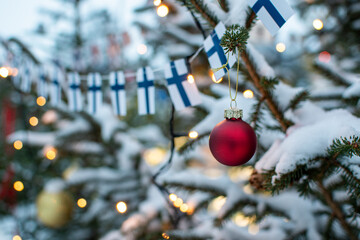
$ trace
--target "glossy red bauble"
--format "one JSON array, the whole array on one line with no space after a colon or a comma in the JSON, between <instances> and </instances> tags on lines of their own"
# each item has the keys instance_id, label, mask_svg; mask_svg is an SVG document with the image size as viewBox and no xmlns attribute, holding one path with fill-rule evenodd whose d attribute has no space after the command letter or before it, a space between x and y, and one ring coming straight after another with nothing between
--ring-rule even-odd
<instances>
[{"instance_id":1,"label":"glossy red bauble","mask_svg":"<svg viewBox=\"0 0 360 240\"><path fill-rule=\"evenodd\" d=\"M249 161L255 153L257 142L255 133L251 126L240 119L226 119L217 124L212 131L210 135L209 142L210 149L214 157L221 163L228 166L236 166L241 165Z\"/></svg>"}]
</instances>

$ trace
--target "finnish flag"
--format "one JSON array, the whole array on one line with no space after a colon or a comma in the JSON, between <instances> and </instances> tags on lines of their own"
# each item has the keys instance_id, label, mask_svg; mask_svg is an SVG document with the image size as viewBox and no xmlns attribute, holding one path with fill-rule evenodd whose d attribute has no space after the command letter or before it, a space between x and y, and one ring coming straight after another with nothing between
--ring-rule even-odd
<instances>
[{"instance_id":1,"label":"finnish flag","mask_svg":"<svg viewBox=\"0 0 360 240\"><path fill-rule=\"evenodd\" d=\"M21 72L21 87L20 87L23 92L28 93L31 91L32 78L30 68L30 64L28 63L24 63L23 66L23 68Z\"/></svg>"},{"instance_id":2,"label":"finnish flag","mask_svg":"<svg viewBox=\"0 0 360 240\"><path fill-rule=\"evenodd\" d=\"M74 72L68 74L69 85L68 94L69 103L69 107L71 111L78 112L82 110L83 108L82 98L81 94L80 83L80 77L78 73Z\"/></svg>"},{"instance_id":3,"label":"finnish flag","mask_svg":"<svg viewBox=\"0 0 360 240\"><path fill-rule=\"evenodd\" d=\"M208 58L211 68L219 68L226 64L227 62L227 57L222 46L220 46L221 39L224 34L226 30L226 29L225 25L221 22L219 22L219 23L208 37L205 39L204 44L204 48L208 57ZM229 57L227 66L226 66L229 71L232 66L233 66L236 61L236 59L235 55L229 53ZM223 77L226 73L226 69L221 69L218 71L214 72L214 73L216 80L218 80Z\"/></svg>"},{"instance_id":4,"label":"finnish flag","mask_svg":"<svg viewBox=\"0 0 360 240\"><path fill-rule=\"evenodd\" d=\"M189 72L190 74L189 68L185 59L180 59L173 61L166 65L164 71L165 77L167 81L169 93L176 110L180 110L187 107L196 105L201 103L201 98L198 90L196 85L194 81L189 81L188 78Z\"/></svg>"},{"instance_id":5,"label":"finnish flag","mask_svg":"<svg viewBox=\"0 0 360 240\"><path fill-rule=\"evenodd\" d=\"M50 97L51 95L50 101L51 99L50 103L54 106L58 106L60 104L61 100L61 87L60 83L63 79L63 76L60 70L61 69L55 68L52 74L51 82L50 87Z\"/></svg>"},{"instance_id":6,"label":"finnish flag","mask_svg":"<svg viewBox=\"0 0 360 240\"><path fill-rule=\"evenodd\" d=\"M88 103L88 112L92 114L96 114L99 110L102 104L102 96L101 85L102 81L101 76L99 73L90 73L87 80L88 84L88 91L87 95Z\"/></svg>"},{"instance_id":7,"label":"finnish flag","mask_svg":"<svg viewBox=\"0 0 360 240\"><path fill-rule=\"evenodd\" d=\"M248 0L249 5L257 15L262 22L272 35L275 35L276 33L294 13L293 9L289 5L286 0Z\"/></svg>"},{"instance_id":8,"label":"finnish flag","mask_svg":"<svg viewBox=\"0 0 360 240\"><path fill-rule=\"evenodd\" d=\"M37 83L37 88L38 96L43 96L41 97L47 98L48 96L48 87L46 71L44 68L41 68L39 71L39 77Z\"/></svg>"},{"instance_id":9,"label":"finnish flag","mask_svg":"<svg viewBox=\"0 0 360 240\"><path fill-rule=\"evenodd\" d=\"M127 111L126 106L126 100L125 83L125 79L124 74L122 71L112 72L110 74L111 99L114 113L117 115L125 116Z\"/></svg>"},{"instance_id":10,"label":"finnish flag","mask_svg":"<svg viewBox=\"0 0 360 240\"><path fill-rule=\"evenodd\" d=\"M145 67L137 70L137 77L136 77L138 84L138 111L139 115L154 114L155 112L155 95L154 78L154 74L151 68L149 67Z\"/></svg>"}]
</instances>

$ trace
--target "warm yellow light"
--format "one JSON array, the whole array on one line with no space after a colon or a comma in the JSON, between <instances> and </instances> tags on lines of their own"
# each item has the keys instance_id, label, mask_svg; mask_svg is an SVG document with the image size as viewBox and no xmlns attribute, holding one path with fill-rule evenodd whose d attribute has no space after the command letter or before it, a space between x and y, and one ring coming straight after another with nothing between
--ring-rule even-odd
<instances>
[{"instance_id":1,"label":"warm yellow light","mask_svg":"<svg viewBox=\"0 0 360 240\"><path fill-rule=\"evenodd\" d=\"M12 70L12 74L11 75L13 76L17 76L18 74L18 69L17 68L13 68Z\"/></svg>"},{"instance_id":2,"label":"warm yellow light","mask_svg":"<svg viewBox=\"0 0 360 240\"><path fill-rule=\"evenodd\" d=\"M18 140L16 140L13 144L14 148L17 150L18 150L22 149L23 145L22 141Z\"/></svg>"},{"instance_id":3,"label":"warm yellow light","mask_svg":"<svg viewBox=\"0 0 360 240\"><path fill-rule=\"evenodd\" d=\"M241 213L236 213L233 218L232 218L235 224L241 227L244 227L250 224L250 218L245 216Z\"/></svg>"},{"instance_id":4,"label":"warm yellow light","mask_svg":"<svg viewBox=\"0 0 360 240\"><path fill-rule=\"evenodd\" d=\"M180 211L185 213L186 212L188 211L189 207L186 203L182 204L180 207Z\"/></svg>"},{"instance_id":5,"label":"warm yellow light","mask_svg":"<svg viewBox=\"0 0 360 240\"><path fill-rule=\"evenodd\" d=\"M176 207L180 207L183 203L183 200L181 198L177 198L174 203L175 208Z\"/></svg>"},{"instance_id":6,"label":"warm yellow light","mask_svg":"<svg viewBox=\"0 0 360 240\"><path fill-rule=\"evenodd\" d=\"M42 96L39 96L36 101L37 105L40 106L44 106L46 103L46 98Z\"/></svg>"},{"instance_id":7,"label":"warm yellow light","mask_svg":"<svg viewBox=\"0 0 360 240\"><path fill-rule=\"evenodd\" d=\"M256 235L259 231L259 226L255 224L251 224L248 228L248 232L253 235Z\"/></svg>"},{"instance_id":8,"label":"warm yellow light","mask_svg":"<svg viewBox=\"0 0 360 240\"><path fill-rule=\"evenodd\" d=\"M276 46L276 50L281 53L285 51L286 49L286 45L283 43L277 43Z\"/></svg>"},{"instance_id":9,"label":"warm yellow light","mask_svg":"<svg viewBox=\"0 0 360 240\"><path fill-rule=\"evenodd\" d=\"M47 146L44 150L45 155L47 159L52 160L54 160L55 159L57 154L57 150L54 147L50 146L48 148Z\"/></svg>"},{"instance_id":10,"label":"warm yellow light","mask_svg":"<svg viewBox=\"0 0 360 240\"><path fill-rule=\"evenodd\" d=\"M143 156L147 164L148 164L151 166L155 166L159 164L164 161L167 154L167 152L166 150L162 148L157 147L155 148L145 150Z\"/></svg>"},{"instance_id":11,"label":"warm yellow light","mask_svg":"<svg viewBox=\"0 0 360 240\"><path fill-rule=\"evenodd\" d=\"M192 205L191 201L189 204L188 202L188 208L187 213L188 215L192 215L194 213L195 207L193 203Z\"/></svg>"},{"instance_id":12,"label":"warm yellow light","mask_svg":"<svg viewBox=\"0 0 360 240\"><path fill-rule=\"evenodd\" d=\"M140 44L139 46L138 44L137 50L138 54L143 55L147 53L147 46L144 44Z\"/></svg>"},{"instance_id":13,"label":"warm yellow light","mask_svg":"<svg viewBox=\"0 0 360 240\"><path fill-rule=\"evenodd\" d=\"M176 201L178 197L174 194L173 193L169 195L169 197L170 201L175 202Z\"/></svg>"},{"instance_id":14,"label":"warm yellow light","mask_svg":"<svg viewBox=\"0 0 360 240\"><path fill-rule=\"evenodd\" d=\"M155 6L159 6L161 4L162 0L154 0L153 3Z\"/></svg>"},{"instance_id":15,"label":"warm yellow light","mask_svg":"<svg viewBox=\"0 0 360 240\"><path fill-rule=\"evenodd\" d=\"M189 74L187 78L188 82L190 83L194 83L195 81L194 76L191 74Z\"/></svg>"},{"instance_id":16,"label":"warm yellow light","mask_svg":"<svg viewBox=\"0 0 360 240\"><path fill-rule=\"evenodd\" d=\"M37 117L34 116L30 118L29 121L30 125L33 126L37 126L39 121Z\"/></svg>"},{"instance_id":17,"label":"warm yellow light","mask_svg":"<svg viewBox=\"0 0 360 240\"><path fill-rule=\"evenodd\" d=\"M87 202L84 198L80 198L79 200L78 198L77 205L81 208L82 208L86 207L87 203Z\"/></svg>"},{"instance_id":18,"label":"warm yellow light","mask_svg":"<svg viewBox=\"0 0 360 240\"><path fill-rule=\"evenodd\" d=\"M16 191L20 192L24 189L24 185L21 181L18 181L14 182L13 186Z\"/></svg>"},{"instance_id":19,"label":"warm yellow light","mask_svg":"<svg viewBox=\"0 0 360 240\"><path fill-rule=\"evenodd\" d=\"M1 67L0 70L0 75L3 79L4 78L8 77L9 73L9 70L5 67Z\"/></svg>"},{"instance_id":20,"label":"warm yellow light","mask_svg":"<svg viewBox=\"0 0 360 240\"><path fill-rule=\"evenodd\" d=\"M243 92L243 96L246 98L253 98L254 96L254 94L252 90L246 90Z\"/></svg>"},{"instance_id":21,"label":"warm yellow light","mask_svg":"<svg viewBox=\"0 0 360 240\"><path fill-rule=\"evenodd\" d=\"M165 233L162 233L162 237L165 239L170 239L169 235Z\"/></svg>"},{"instance_id":22,"label":"warm yellow light","mask_svg":"<svg viewBox=\"0 0 360 240\"><path fill-rule=\"evenodd\" d=\"M213 212L217 213L222 208L226 201L226 197L222 196L220 196L216 198L210 202L208 209L211 212Z\"/></svg>"},{"instance_id":23,"label":"warm yellow light","mask_svg":"<svg viewBox=\"0 0 360 240\"><path fill-rule=\"evenodd\" d=\"M313 27L317 30L321 30L323 27L323 22L319 19L315 19L313 22Z\"/></svg>"},{"instance_id":24,"label":"warm yellow light","mask_svg":"<svg viewBox=\"0 0 360 240\"><path fill-rule=\"evenodd\" d=\"M160 4L162 5L158 6L157 11L158 16L163 17L167 16L169 12L169 10L168 6L164 5L166 4Z\"/></svg>"},{"instance_id":25,"label":"warm yellow light","mask_svg":"<svg viewBox=\"0 0 360 240\"><path fill-rule=\"evenodd\" d=\"M190 137L188 138L195 139L199 136L198 132L194 131L190 131L188 135Z\"/></svg>"},{"instance_id":26,"label":"warm yellow light","mask_svg":"<svg viewBox=\"0 0 360 240\"><path fill-rule=\"evenodd\" d=\"M116 208L119 213L125 213L127 210L127 206L125 202L121 201L116 204Z\"/></svg>"},{"instance_id":27,"label":"warm yellow light","mask_svg":"<svg viewBox=\"0 0 360 240\"><path fill-rule=\"evenodd\" d=\"M16 236L13 236L12 240L22 240L22 238L18 235L14 235Z\"/></svg>"},{"instance_id":28,"label":"warm yellow light","mask_svg":"<svg viewBox=\"0 0 360 240\"><path fill-rule=\"evenodd\" d=\"M221 78L218 80L217 81L214 74L210 69L210 74L211 78L214 83L218 83L222 82L223 78Z\"/></svg>"}]
</instances>

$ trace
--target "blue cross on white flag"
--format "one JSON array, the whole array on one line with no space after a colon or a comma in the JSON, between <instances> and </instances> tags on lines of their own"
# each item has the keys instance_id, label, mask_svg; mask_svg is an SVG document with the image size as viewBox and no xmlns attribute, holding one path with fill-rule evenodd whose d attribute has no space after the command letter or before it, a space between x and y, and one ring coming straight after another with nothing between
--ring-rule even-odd
<instances>
[{"instance_id":1,"label":"blue cross on white flag","mask_svg":"<svg viewBox=\"0 0 360 240\"><path fill-rule=\"evenodd\" d=\"M221 39L224 34L226 30L225 26L221 21L215 28L211 34L205 39L204 44L204 48L208 57L208 58L211 68L219 68L226 64L227 62L227 57L225 54L223 47L220 46ZM229 54L229 58L227 66L228 70L231 68L236 61L236 59L235 55L231 54ZM226 69L224 68L214 73L216 80L218 80L226 74Z\"/></svg>"},{"instance_id":2,"label":"blue cross on white flag","mask_svg":"<svg viewBox=\"0 0 360 240\"><path fill-rule=\"evenodd\" d=\"M28 63L24 63L23 66L21 73L21 90L26 93L29 93L31 89L32 79L30 68L30 64Z\"/></svg>"},{"instance_id":3,"label":"blue cross on white flag","mask_svg":"<svg viewBox=\"0 0 360 240\"><path fill-rule=\"evenodd\" d=\"M90 73L87 80L88 84L88 91L87 95L88 103L88 112L92 114L96 114L99 110L102 104L102 96L101 85L102 81L101 76L99 73Z\"/></svg>"},{"instance_id":4,"label":"blue cross on white flag","mask_svg":"<svg viewBox=\"0 0 360 240\"><path fill-rule=\"evenodd\" d=\"M80 77L78 73L74 72L68 74L69 86L68 91L69 107L71 111L73 111L77 112L82 110L83 109L83 105L82 100L80 86Z\"/></svg>"},{"instance_id":5,"label":"blue cross on white flag","mask_svg":"<svg viewBox=\"0 0 360 240\"><path fill-rule=\"evenodd\" d=\"M189 72L190 74L189 68L185 59L180 59L173 61L166 65L164 70L165 76L167 80L169 93L176 110L180 110L186 107L193 106L201 103L201 98L198 90L193 78L188 78Z\"/></svg>"},{"instance_id":6,"label":"blue cross on white flag","mask_svg":"<svg viewBox=\"0 0 360 240\"><path fill-rule=\"evenodd\" d=\"M137 74L138 90L137 89L138 95L138 111L139 115L154 114L155 112L155 95L154 78L154 74L151 68L149 67L144 67L146 68L141 68L137 70Z\"/></svg>"},{"instance_id":7,"label":"blue cross on white flag","mask_svg":"<svg viewBox=\"0 0 360 240\"><path fill-rule=\"evenodd\" d=\"M56 67L55 66L54 72L53 70L52 76L50 88L50 97L51 95L50 101L53 106L57 106L60 104L61 100L61 86L60 82L62 82L63 78L63 76L60 69Z\"/></svg>"},{"instance_id":8,"label":"blue cross on white flag","mask_svg":"<svg viewBox=\"0 0 360 240\"><path fill-rule=\"evenodd\" d=\"M48 94L48 86L46 78L46 70L44 68L40 68L42 69L39 69L39 75L37 83L37 88L38 96L43 96L41 97L47 98Z\"/></svg>"},{"instance_id":9,"label":"blue cross on white flag","mask_svg":"<svg viewBox=\"0 0 360 240\"><path fill-rule=\"evenodd\" d=\"M124 74L122 71L112 72L110 74L111 99L114 113L117 115L125 116L127 111L126 106L126 100L125 83L125 79Z\"/></svg>"},{"instance_id":10,"label":"blue cross on white flag","mask_svg":"<svg viewBox=\"0 0 360 240\"><path fill-rule=\"evenodd\" d=\"M272 35L275 35L276 33L294 13L293 9L289 5L286 0L248 0L249 5L257 15L262 22Z\"/></svg>"}]
</instances>

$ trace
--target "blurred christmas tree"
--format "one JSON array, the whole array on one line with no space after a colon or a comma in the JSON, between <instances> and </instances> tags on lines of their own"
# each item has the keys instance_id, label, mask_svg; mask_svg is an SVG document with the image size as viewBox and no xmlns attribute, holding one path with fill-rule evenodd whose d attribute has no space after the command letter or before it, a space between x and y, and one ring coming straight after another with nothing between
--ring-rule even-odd
<instances>
[{"instance_id":1,"label":"blurred christmas tree","mask_svg":"<svg viewBox=\"0 0 360 240\"><path fill-rule=\"evenodd\" d=\"M274 46L259 25L255 14L244 1L227 0L211 1L192 0L166 1L156 0L135 11L139 14L158 13L160 24L138 21L149 47L156 53L160 51L165 60L189 57L193 74L202 93L203 103L197 107L175 112L168 99L164 102L158 101L157 109L162 112L152 117L138 117L133 100L135 95L130 87L128 116L120 120L112 114L110 105L106 100L100 112L93 116L85 112L73 113L61 107L35 107L36 97L11 91L13 102L27 109L19 119L23 121L33 115L42 116L40 125L31 120L25 131L18 131L6 138L19 151L1 161L4 171L0 196L5 201L1 211L8 215L2 221L10 225L17 221L17 233L24 239L182 239L353 239L358 239L360 234L359 217L360 174L359 149L359 78L356 66L357 56L354 51L342 51L342 43L331 29L356 35L356 18L346 18L346 24L330 25L334 18L344 19L343 11L331 11L341 6L316 2L328 7L330 15L321 21L325 28L314 22L315 31L309 33L308 39L318 34L328 35L329 41L317 41L317 49L308 48L309 40L295 42L303 44L304 48L295 47L300 58L295 62L288 61L285 66L293 71L283 69L290 50L285 51L285 44L276 46L277 53L255 38L260 36ZM222 112L230 103L229 90L235 92L236 80L239 75L239 95L236 102L244 114L243 119L252 125L258 137L257 151L254 157L245 165L234 167L222 166L212 157L208 147L208 136L216 124L224 119ZM239 54L239 71L231 70L229 79L225 76L222 81L216 81L208 66L205 54L197 51L205 38L220 21L228 25L237 24L245 28L230 27L222 40L223 46ZM11 106L5 102L4 112L6 129L13 129L14 114ZM162 76L157 76L158 94L166 89ZM300 9L311 13L315 2L301 4ZM347 43L356 49L356 44L350 36ZM267 59L276 66L275 70L267 63ZM278 63L273 55L282 57ZM287 43L286 48L291 49L291 44ZM333 50L329 51L329 42Z\"/></svg>"}]
</instances>

